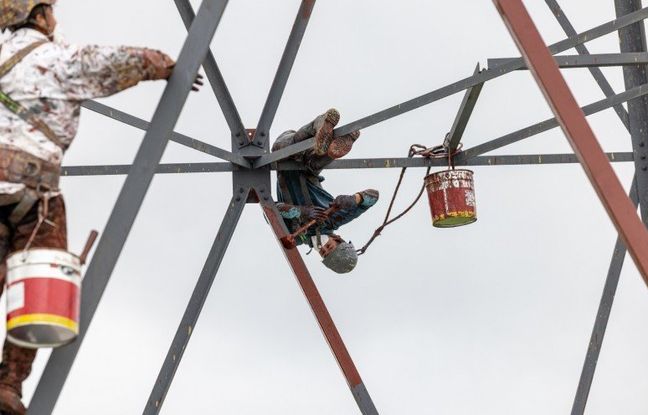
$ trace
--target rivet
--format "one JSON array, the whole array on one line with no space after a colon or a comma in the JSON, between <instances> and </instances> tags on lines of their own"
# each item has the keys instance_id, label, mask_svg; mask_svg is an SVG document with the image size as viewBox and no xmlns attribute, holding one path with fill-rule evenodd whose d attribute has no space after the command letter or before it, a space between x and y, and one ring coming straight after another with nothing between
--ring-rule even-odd
<instances>
[{"instance_id":1,"label":"rivet","mask_svg":"<svg viewBox=\"0 0 648 415\"><path fill-rule=\"evenodd\" d=\"M240 196L236 196L236 201L239 202L241 201L241 197Z\"/></svg>"},{"instance_id":2,"label":"rivet","mask_svg":"<svg viewBox=\"0 0 648 415\"><path fill-rule=\"evenodd\" d=\"M238 131L236 134L236 137L240 137L241 135L240 131L239 133Z\"/></svg>"},{"instance_id":3,"label":"rivet","mask_svg":"<svg viewBox=\"0 0 648 415\"><path fill-rule=\"evenodd\" d=\"M257 145L261 145L264 143L261 141L257 141Z\"/></svg>"},{"instance_id":4,"label":"rivet","mask_svg":"<svg viewBox=\"0 0 648 415\"><path fill-rule=\"evenodd\" d=\"M265 193L265 189L261 188L263 189L260 189L261 194L262 193Z\"/></svg>"},{"instance_id":5,"label":"rivet","mask_svg":"<svg viewBox=\"0 0 648 415\"><path fill-rule=\"evenodd\" d=\"M268 196L264 196L263 200L264 199L266 201L270 200L269 199L269 197Z\"/></svg>"},{"instance_id":6,"label":"rivet","mask_svg":"<svg viewBox=\"0 0 648 415\"><path fill-rule=\"evenodd\" d=\"M262 137L265 137L266 135L263 131L261 134Z\"/></svg>"},{"instance_id":7,"label":"rivet","mask_svg":"<svg viewBox=\"0 0 648 415\"><path fill-rule=\"evenodd\" d=\"M244 193L244 189L242 188L240 188L239 191L241 194Z\"/></svg>"}]
</instances>

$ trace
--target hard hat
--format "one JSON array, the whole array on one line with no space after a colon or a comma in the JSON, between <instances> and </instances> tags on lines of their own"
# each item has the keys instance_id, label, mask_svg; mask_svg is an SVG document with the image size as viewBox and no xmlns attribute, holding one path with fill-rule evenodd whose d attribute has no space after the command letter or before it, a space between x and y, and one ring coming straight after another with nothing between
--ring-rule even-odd
<instances>
[{"instance_id":1,"label":"hard hat","mask_svg":"<svg viewBox=\"0 0 648 415\"><path fill-rule=\"evenodd\" d=\"M0 29L3 31L9 27L19 25L26 22L30 14L35 7L42 4L51 5L55 4L57 0L0 0Z\"/></svg>"},{"instance_id":2,"label":"hard hat","mask_svg":"<svg viewBox=\"0 0 648 415\"><path fill-rule=\"evenodd\" d=\"M325 245L319 250L323 258L323 263L326 267L339 274L348 273L354 269L358 261L358 256L355 248L351 242L346 242L336 235L331 235Z\"/></svg>"}]
</instances>

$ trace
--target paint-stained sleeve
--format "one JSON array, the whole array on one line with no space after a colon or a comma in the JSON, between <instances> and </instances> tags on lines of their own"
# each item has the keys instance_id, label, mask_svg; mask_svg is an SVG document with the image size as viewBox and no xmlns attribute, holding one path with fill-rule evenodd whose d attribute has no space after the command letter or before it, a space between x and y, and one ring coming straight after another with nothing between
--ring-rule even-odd
<instances>
[{"instance_id":1,"label":"paint-stained sleeve","mask_svg":"<svg viewBox=\"0 0 648 415\"><path fill-rule=\"evenodd\" d=\"M153 79L156 67L150 58L151 54L161 53L150 49L121 46L116 47L91 45L87 46L59 45L61 49L61 59L54 69L67 98L71 100L84 100L108 96L134 86L143 80Z\"/></svg>"}]
</instances>

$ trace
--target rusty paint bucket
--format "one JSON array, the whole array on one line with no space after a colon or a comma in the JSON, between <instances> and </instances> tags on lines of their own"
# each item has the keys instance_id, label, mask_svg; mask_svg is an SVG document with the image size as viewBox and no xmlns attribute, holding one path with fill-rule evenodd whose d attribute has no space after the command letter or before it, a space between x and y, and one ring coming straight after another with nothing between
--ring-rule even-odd
<instances>
[{"instance_id":1,"label":"rusty paint bucket","mask_svg":"<svg viewBox=\"0 0 648 415\"><path fill-rule=\"evenodd\" d=\"M30 348L57 347L69 343L75 339L79 331L81 276L81 260L75 255L62 250L50 249L30 249L31 250L17 252L9 256L7 260L7 337L9 341L19 346Z\"/></svg>"},{"instance_id":2,"label":"rusty paint bucket","mask_svg":"<svg viewBox=\"0 0 648 415\"><path fill-rule=\"evenodd\" d=\"M425 186L427 190L433 221L433 226L441 228L448 228L466 225L476 221L476 204L474 186L473 172L469 170L455 169L430 174L425 179Z\"/></svg>"}]
</instances>

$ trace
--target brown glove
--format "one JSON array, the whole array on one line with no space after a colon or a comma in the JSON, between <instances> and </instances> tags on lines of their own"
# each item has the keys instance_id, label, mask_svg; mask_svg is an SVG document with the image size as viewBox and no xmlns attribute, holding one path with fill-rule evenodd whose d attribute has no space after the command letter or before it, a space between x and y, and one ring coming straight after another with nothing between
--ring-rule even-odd
<instances>
[{"instance_id":1,"label":"brown glove","mask_svg":"<svg viewBox=\"0 0 648 415\"><path fill-rule=\"evenodd\" d=\"M174 60L166 54L158 50L144 49L143 56L146 62L146 68L149 74L149 80L169 79L173 71L175 64Z\"/></svg>"}]
</instances>

